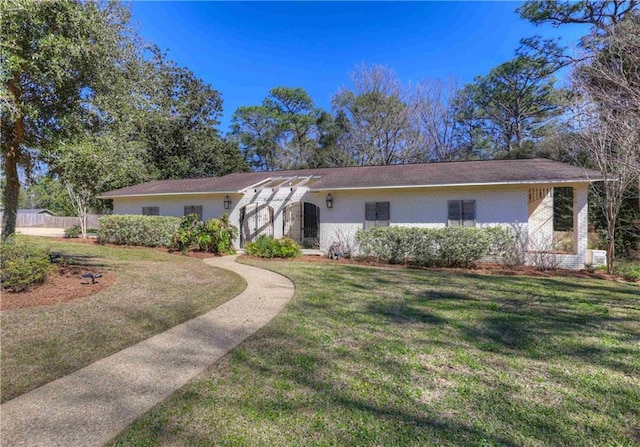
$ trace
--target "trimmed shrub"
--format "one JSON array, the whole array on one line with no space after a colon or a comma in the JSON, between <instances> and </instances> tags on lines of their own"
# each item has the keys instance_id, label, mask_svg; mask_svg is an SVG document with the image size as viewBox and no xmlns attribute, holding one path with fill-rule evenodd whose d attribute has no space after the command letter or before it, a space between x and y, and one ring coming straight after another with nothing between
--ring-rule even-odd
<instances>
[{"instance_id":1,"label":"trimmed shrub","mask_svg":"<svg viewBox=\"0 0 640 447\"><path fill-rule=\"evenodd\" d=\"M34 286L41 284L46 281L48 275L52 268L49 250L37 247L24 242L12 241L0 244L0 265L1 269L0 276L3 288L13 292L20 292L25 291Z\"/></svg>"},{"instance_id":2,"label":"trimmed shrub","mask_svg":"<svg viewBox=\"0 0 640 447\"><path fill-rule=\"evenodd\" d=\"M276 251L276 257L283 258L291 258L296 257L300 255L300 248L299 244L292 239L288 238L284 238L277 240L278 243Z\"/></svg>"},{"instance_id":3,"label":"trimmed shrub","mask_svg":"<svg viewBox=\"0 0 640 447\"><path fill-rule=\"evenodd\" d=\"M358 231L356 235L360 256L372 258L380 262L395 264L414 264L424 266L449 267L467 267L484 257L490 255L500 256L506 249L512 238L510 231L501 227L473 228L446 227L439 228L377 227L368 230Z\"/></svg>"},{"instance_id":4,"label":"trimmed shrub","mask_svg":"<svg viewBox=\"0 0 640 447\"><path fill-rule=\"evenodd\" d=\"M245 250L247 254L264 258L290 258L298 256L300 253L300 247L295 241L289 238L275 239L270 236L262 235L258 237L256 241L246 244Z\"/></svg>"},{"instance_id":5,"label":"trimmed shrub","mask_svg":"<svg viewBox=\"0 0 640 447\"><path fill-rule=\"evenodd\" d=\"M174 236L182 220L178 217L158 216L126 215L110 215L99 219L98 239L100 243L111 243L119 245L127 245L153 247L170 247Z\"/></svg>"},{"instance_id":6,"label":"trimmed shrub","mask_svg":"<svg viewBox=\"0 0 640 447\"><path fill-rule=\"evenodd\" d=\"M179 250L185 253L189 250L192 249L204 252L226 254L233 254L235 251L233 247L233 241L238 235L238 229L229 222L228 216L224 214L218 219L210 219L205 222L200 221L196 214L190 214L183 217L177 230L173 237L171 248L175 250Z\"/></svg>"},{"instance_id":7,"label":"trimmed shrub","mask_svg":"<svg viewBox=\"0 0 640 447\"><path fill-rule=\"evenodd\" d=\"M277 242L274 238L269 236L262 235L257 238L256 241L245 244L245 252L250 255L265 258L271 258L275 257L276 248Z\"/></svg>"},{"instance_id":8,"label":"trimmed shrub","mask_svg":"<svg viewBox=\"0 0 640 447\"><path fill-rule=\"evenodd\" d=\"M81 236L82 232L80 225L72 225L74 226L65 229L64 232L64 237L67 238L78 238Z\"/></svg>"}]
</instances>

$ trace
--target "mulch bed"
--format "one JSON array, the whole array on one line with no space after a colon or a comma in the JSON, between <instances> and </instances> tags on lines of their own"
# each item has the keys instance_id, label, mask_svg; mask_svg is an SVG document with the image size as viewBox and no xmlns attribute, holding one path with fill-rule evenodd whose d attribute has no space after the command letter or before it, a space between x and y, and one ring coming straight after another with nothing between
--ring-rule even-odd
<instances>
[{"instance_id":1,"label":"mulch bed","mask_svg":"<svg viewBox=\"0 0 640 447\"><path fill-rule=\"evenodd\" d=\"M46 283L25 292L15 293L3 291L0 303L0 310L4 311L23 308L56 304L70 301L97 293L113 284L116 278L115 273L102 271L102 278L96 279L96 284L91 284L91 279L80 278L82 274L89 272L96 274L98 270L81 266L71 265L57 265L55 270L50 274Z\"/></svg>"}]
</instances>

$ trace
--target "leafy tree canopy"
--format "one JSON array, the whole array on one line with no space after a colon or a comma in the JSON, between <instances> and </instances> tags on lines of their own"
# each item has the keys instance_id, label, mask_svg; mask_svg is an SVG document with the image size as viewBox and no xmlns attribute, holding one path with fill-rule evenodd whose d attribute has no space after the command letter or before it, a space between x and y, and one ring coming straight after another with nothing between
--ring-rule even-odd
<instances>
[{"instance_id":1,"label":"leafy tree canopy","mask_svg":"<svg viewBox=\"0 0 640 447\"><path fill-rule=\"evenodd\" d=\"M66 189L59 179L48 176L43 176L30 183L26 189L26 208L42 208L50 210L60 216L76 216L77 212L72 201L68 194Z\"/></svg>"},{"instance_id":2,"label":"leafy tree canopy","mask_svg":"<svg viewBox=\"0 0 640 447\"><path fill-rule=\"evenodd\" d=\"M217 130L222 112L222 98L220 93L194 75L192 71L178 66L155 47L151 49L152 58L144 63L148 79L143 90L146 100L137 131L147 147L147 156L158 178L190 178L208 176L216 176L247 169L239 150L234 144L223 140Z\"/></svg>"},{"instance_id":3,"label":"leafy tree canopy","mask_svg":"<svg viewBox=\"0 0 640 447\"><path fill-rule=\"evenodd\" d=\"M526 142L535 142L540 136L549 119L561 111L558 101L558 93L554 88L555 80L552 76L556 65L548 63L542 58L533 59L523 56L520 56L493 69L485 77L479 76L468 88L474 109L471 119L477 119L486 137L492 141L495 157L516 156L526 156Z\"/></svg>"},{"instance_id":4,"label":"leafy tree canopy","mask_svg":"<svg viewBox=\"0 0 640 447\"><path fill-rule=\"evenodd\" d=\"M315 107L313 101L305 90L299 88L277 87L270 90L269 95L263 101L261 105L240 107L235 112L232 119L233 134L239 141L247 160L256 168L265 170L299 168L313 166L317 147L317 123L320 113Z\"/></svg>"},{"instance_id":5,"label":"leafy tree canopy","mask_svg":"<svg viewBox=\"0 0 640 447\"><path fill-rule=\"evenodd\" d=\"M109 89L113 80L127 67L125 50L128 33L129 10L118 2L100 3L75 1L35 2L28 0L0 0L0 27L2 35L0 54L3 69L0 73L2 84L0 88L3 129L1 143L6 179L6 187L4 192L3 239L14 232L18 197L20 185L17 169L22 168L28 173L34 161L64 138L70 138L81 132L96 114L88 105L98 92Z\"/></svg>"},{"instance_id":6,"label":"leafy tree canopy","mask_svg":"<svg viewBox=\"0 0 640 447\"><path fill-rule=\"evenodd\" d=\"M525 4L517 9L522 18L526 19L537 25L548 23L557 26L568 24L587 24L597 28L598 32L607 33L629 13L637 10L640 3L636 0L559 1L553 0L535 0L525 2Z\"/></svg>"}]
</instances>

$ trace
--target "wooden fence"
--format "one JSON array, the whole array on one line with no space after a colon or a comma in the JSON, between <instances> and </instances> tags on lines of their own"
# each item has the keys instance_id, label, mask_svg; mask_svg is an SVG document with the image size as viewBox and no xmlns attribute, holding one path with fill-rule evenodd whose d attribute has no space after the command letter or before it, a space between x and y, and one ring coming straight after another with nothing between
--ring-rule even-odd
<instances>
[{"instance_id":1,"label":"wooden fence","mask_svg":"<svg viewBox=\"0 0 640 447\"><path fill-rule=\"evenodd\" d=\"M18 213L16 223L16 227L31 227L54 228L68 228L79 224L79 217L69 217L51 216L47 214ZM87 216L87 224L88 228L98 228L98 219L104 215L91 214ZM2 213L0 213L0 219L2 219Z\"/></svg>"}]
</instances>

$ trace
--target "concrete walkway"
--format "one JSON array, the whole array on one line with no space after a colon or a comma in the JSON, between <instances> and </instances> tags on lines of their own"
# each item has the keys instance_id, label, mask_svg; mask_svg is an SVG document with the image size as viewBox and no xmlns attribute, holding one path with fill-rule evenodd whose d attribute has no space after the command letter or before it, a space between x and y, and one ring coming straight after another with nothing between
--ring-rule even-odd
<instances>
[{"instance_id":1,"label":"concrete walkway","mask_svg":"<svg viewBox=\"0 0 640 447\"><path fill-rule=\"evenodd\" d=\"M63 228L52 228L30 227L16 227L16 233L27 235L35 236L54 237L63 237L65 229Z\"/></svg>"},{"instance_id":2,"label":"concrete walkway","mask_svg":"<svg viewBox=\"0 0 640 447\"><path fill-rule=\"evenodd\" d=\"M205 314L5 403L0 406L1 432L0 445L5 446L100 446L112 439L138 417L162 401L267 323L283 309L294 293L294 285L283 276L257 268L235 263L236 256L205 259L208 264L237 272L246 279L248 286L240 295Z\"/></svg>"}]
</instances>

